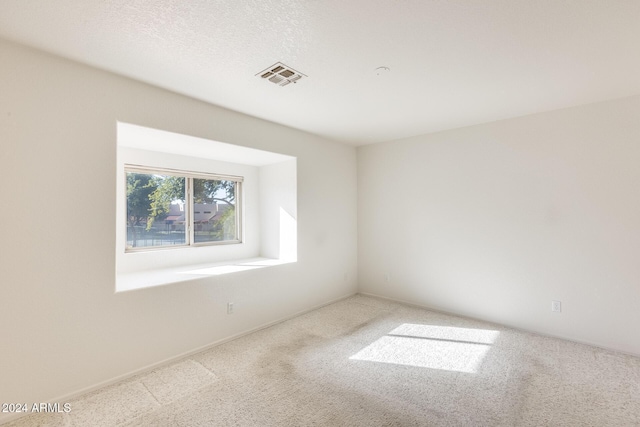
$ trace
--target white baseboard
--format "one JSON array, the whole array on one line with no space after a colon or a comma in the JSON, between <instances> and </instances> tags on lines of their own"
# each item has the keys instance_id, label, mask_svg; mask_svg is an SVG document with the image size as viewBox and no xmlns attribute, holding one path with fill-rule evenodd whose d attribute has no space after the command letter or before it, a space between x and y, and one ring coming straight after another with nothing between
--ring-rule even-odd
<instances>
[{"instance_id":1,"label":"white baseboard","mask_svg":"<svg viewBox=\"0 0 640 427\"><path fill-rule=\"evenodd\" d=\"M251 329L216 341L197 348L163 360L121 375L61 396L46 400L45 402L62 404L75 399L83 395L145 373L176 362L202 352L236 339L283 322L326 306L348 298L356 294L355 292L343 296L329 301L264 324ZM0 414L0 425L4 424L29 415L29 413L11 414Z\"/></svg>"},{"instance_id":2,"label":"white baseboard","mask_svg":"<svg viewBox=\"0 0 640 427\"><path fill-rule=\"evenodd\" d=\"M419 304L412 302L365 292L358 292L358 294L366 296L394 302L406 305L424 309L439 313L482 322L490 323L510 328L518 331L535 334L546 337L560 339L579 344L586 345L613 352L634 357L640 357L640 355L629 351L624 351L586 340L577 339L570 337L542 332L508 324L504 324L491 320L474 317L423 304Z\"/></svg>"}]
</instances>

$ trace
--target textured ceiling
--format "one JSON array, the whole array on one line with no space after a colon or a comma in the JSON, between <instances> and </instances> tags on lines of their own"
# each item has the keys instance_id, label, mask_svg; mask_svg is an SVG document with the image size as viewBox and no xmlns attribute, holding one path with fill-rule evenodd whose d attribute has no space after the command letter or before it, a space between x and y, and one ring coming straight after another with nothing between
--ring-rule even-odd
<instances>
[{"instance_id":1,"label":"textured ceiling","mask_svg":"<svg viewBox=\"0 0 640 427\"><path fill-rule=\"evenodd\" d=\"M640 0L631 0L265 0L1 0L0 5L0 36L159 86L244 113L356 145L394 139L640 93ZM299 82L281 88L254 75L279 60L308 76ZM374 69L386 65L392 71L378 75Z\"/></svg>"}]
</instances>

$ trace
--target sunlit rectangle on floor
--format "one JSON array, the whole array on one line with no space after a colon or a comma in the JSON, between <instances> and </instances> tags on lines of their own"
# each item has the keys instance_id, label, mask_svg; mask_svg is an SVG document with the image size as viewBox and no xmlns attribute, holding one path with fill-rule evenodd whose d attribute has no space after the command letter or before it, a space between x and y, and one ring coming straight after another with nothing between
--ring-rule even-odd
<instances>
[{"instance_id":1,"label":"sunlit rectangle on floor","mask_svg":"<svg viewBox=\"0 0 640 427\"><path fill-rule=\"evenodd\" d=\"M438 339L442 339L480 344L493 344L498 336L500 331L482 329L460 328L461 327L431 325L415 324L405 323L390 332L389 335L399 335L411 337L417 337Z\"/></svg>"},{"instance_id":2,"label":"sunlit rectangle on floor","mask_svg":"<svg viewBox=\"0 0 640 427\"><path fill-rule=\"evenodd\" d=\"M349 359L411 366L469 373L476 373L491 345L500 332L488 330L459 328L441 326L410 324L403 324L355 354Z\"/></svg>"}]
</instances>

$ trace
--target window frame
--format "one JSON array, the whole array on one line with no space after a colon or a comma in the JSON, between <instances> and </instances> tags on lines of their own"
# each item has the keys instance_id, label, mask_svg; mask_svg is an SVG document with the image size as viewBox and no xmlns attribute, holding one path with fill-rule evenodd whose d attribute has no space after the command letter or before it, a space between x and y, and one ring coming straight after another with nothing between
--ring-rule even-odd
<instances>
[{"instance_id":1,"label":"window frame","mask_svg":"<svg viewBox=\"0 0 640 427\"><path fill-rule=\"evenodd\" d=\"M244 180L243 176L238 176L167 168L138 165L125 163L124 168L124 217L125 253L144 252L162 250L226 245L243 243L243 216L242 212L243 198L242 184ZM185 218L189 220L185 225L185 243L174 245L131 247L127 247L128 217L127 184L127 177L128 173L167 175L185 178ZM195 216L193 186L193 179L200 179L224 181L235 181L235 195L236 239L232 240L200 242L195 242Z\"/></svg>"}]
</instances>

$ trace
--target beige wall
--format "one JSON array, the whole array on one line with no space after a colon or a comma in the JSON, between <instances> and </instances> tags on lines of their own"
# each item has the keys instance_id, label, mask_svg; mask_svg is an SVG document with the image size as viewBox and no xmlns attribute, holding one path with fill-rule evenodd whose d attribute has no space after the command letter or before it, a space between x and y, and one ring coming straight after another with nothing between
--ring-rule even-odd
<instances>
[{"instance_id":1,"label":"beige wall","mask_svg":"<svg viewBox=\"0 0 640 427\"><path fill-rule=\"evenodd\" d=\"M72 393L355 292L356 288L356 149L237 113L0 40L0 188L4 217L1 228L0 285L0 402L41 402ZM296 156L298 167L298 263L203 279L194 282L115 294L115 268L116 120ZM226 315L226 303L235 302L235 315ZM57 219L43 221L43 215Z\"/></svg>"},{"instance_id":2,"label":"beige wall","mask_svg":"<svg viewBox=\"0 0 640 427\"><path fill-rule=\"evenodd\" d=\"M358 148L358 172L359 282L361 291L548 334L583 341L640 355L640 310L637 305L640 300L640 96L567 109ZM551 313L551 300L562 300L562 314Z\"/></svg>"}]
</instances>

